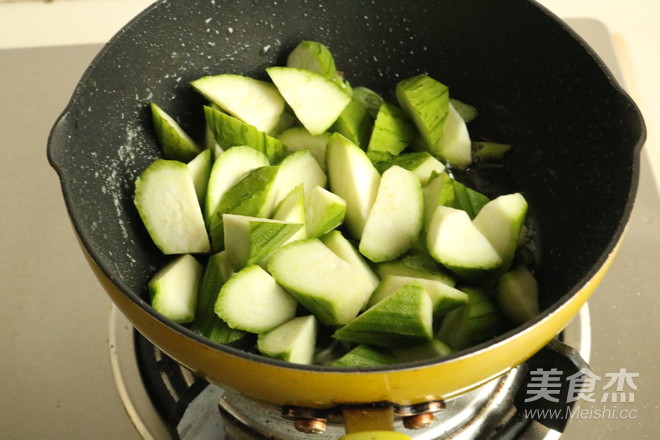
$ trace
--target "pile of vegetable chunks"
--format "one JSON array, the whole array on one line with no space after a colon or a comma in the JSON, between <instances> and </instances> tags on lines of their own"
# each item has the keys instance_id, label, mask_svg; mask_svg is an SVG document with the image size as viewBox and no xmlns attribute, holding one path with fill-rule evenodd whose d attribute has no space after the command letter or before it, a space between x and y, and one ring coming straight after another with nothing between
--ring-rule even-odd
<instances>
[{"instance_id":1,"label":"pile of vegetable chunks","mask_svg":"<svg viewBox=\"0 0 660 440\"><path fill-rule=\"evenodd\" d=\"M396 83L391 101L366 87L352 87L337 70L332 54L322 42L302 41L289 55L285 66L268 67L266 81L230 73L201 77L190 84L209 102L203 107L207 138L197 143L156 102L151 104L154 131L165 158L155 160L136 180L134 202L149 235L160 251L173 259L155 273L147 287L154 310L212 340L294 363L360 368L437 358L487 340L538 315L537 284L529 268L516 255L526 244L527 202L519 192L491 199L454 179L450 170L469 166L475 160L501 161L510 145L471 140L467 123L478 115L476 108L449 97L449 87L423 73Z\"/></svg>"}]
</instances>

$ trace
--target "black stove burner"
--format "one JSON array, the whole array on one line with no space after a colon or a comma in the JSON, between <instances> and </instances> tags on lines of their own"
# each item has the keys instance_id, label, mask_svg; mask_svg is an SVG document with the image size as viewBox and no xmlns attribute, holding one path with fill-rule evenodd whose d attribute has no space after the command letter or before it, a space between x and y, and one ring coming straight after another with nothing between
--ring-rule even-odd
<instances>
[{"instance_id":1,"label":"black stove burner","mask_svg":"<svg viewBox=\"0 0 660 440\"><path fill-rule=\"evenodd\" d=\"M134 330L134 343L136 356L141 378L153 405L175 440L181 439L178 427L190 405L209 384L206 380L192 375L186 375L186 371L176 362L156 347L138 332Z\"/></svg>"},{"instance_id":2,"label":"black stove burner","mask_svg":"<svg viewBox=\"0 0 660 440\"><path fill-rule=\"evenodd\" d=\"M247 425L251 424L242 419L245 414L232 414L217 403L223 398L224 391L189 372L135 331L134 336L134 344L141 377L153 405L175 440L208 440L212 439L219 440L233 439L248 440L282 438L273 436L264 436ZM538 414L551 413L540 411L525 411L531 409L536 410L546 408L552 410L560 407L565 411L566 406L571 404L542 401L526 403L524 393L532 378L530 372L538 368L550 369L556 368L567 376L577 373L587 366L577 353L569 347L558 341L554 341L519 368L523 369L520 383L509 398L510 410L503 415L496 425L479 434L478 438L493 440L514 440L529 432L532 421L524 415L531 413ZM535 420L552 429L561 433L568 419L554 418L546 420ZM319 440L329 438L323 435L315 435ZM562 389L563 396L567 393L567 389ZM561 397L558 402L566 402ZM408 434L414 438L414 432ZM308 435L304 438L314 438Z\"/></svg>"}]
</instances>

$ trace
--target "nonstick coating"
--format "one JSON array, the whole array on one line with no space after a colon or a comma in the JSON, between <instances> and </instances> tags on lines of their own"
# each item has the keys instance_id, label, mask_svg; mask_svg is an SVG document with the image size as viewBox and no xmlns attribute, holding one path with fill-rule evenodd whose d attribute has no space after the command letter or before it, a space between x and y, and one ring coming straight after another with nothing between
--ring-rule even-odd
<instances>
[{"instance_id":1,"label":"nonstick coating","mask_svg":"<svg viewBox=\"0 0 660 440\"><path fill-rule=\"evenodd\" d=\"M157 102L196 138L203 138L202 98L191 89L189 82L205 74L238 73L264 79L264 67L284 63L286 55L301 39L322 41L330 48L350 84L367 86L389 96L397 81L424 72L450 86L451 96L476 106L481 114L469 127L478 137L513 144L507 159L512 180L528 199L539 245L537 271L541 301L545 314L566 301L593 276L618 241L629 217L637 184L639 152L645 136L644 125L637 108L590 49L551 14L533 2L523 0L343 1L182 0L159 2L128 25L104 47L83 76L66 110L53 129L49 143L49 159L61 178L64 195L74 226L85 248L105 275L139 307L155 314L146 301L146 282L168 258L161 256L146 233L133 204L134 180L161 153L151 127L148 103ZM168 324L200 342L200 338L181 325Z\"/></svg>"}]
</instances>

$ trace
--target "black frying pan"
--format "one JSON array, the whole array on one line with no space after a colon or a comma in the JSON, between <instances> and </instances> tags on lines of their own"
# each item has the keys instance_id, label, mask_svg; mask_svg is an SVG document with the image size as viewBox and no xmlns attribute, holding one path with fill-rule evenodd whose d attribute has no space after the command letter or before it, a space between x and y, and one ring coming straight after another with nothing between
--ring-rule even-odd
<instances>
[{"instance_id":1,"label":"black frying pan","mask_svg":"<svg viewBox=\"0 0 660 440\"><path fill-rule=\"evenodd\" d=\"M270 403L322 407L345 402L393 401L402 404L452 396L522 362L555 336L588 298L611 261L630 214L637 185L640 149L646 135L640 112L593 51L565 25L536 3L527 0L341 1L172 0L158 2L125 27L95 58L50 134L48 158L59 175L71 220L91 265L115 303L142 333L176 360L212 381ZM146 233L132 202L135 178L161 153L150 124L149 102L156 102L177 118L195 138L203 135L202 99L187 84L200 76L221 73L239 73L264 79L264 67L284 63L285 57L301 39L325 42L351 84L366 86L386 94L398 80L424 72L449 85L451 96L478 107L481 116L469 126L476 137L507 142L514 146L507 156L510 184L526 196L538 235L537 276L543 315L495 339L443 359L359 371L289 365L204 340L183 326L169 322L148 306L145 285L156 269L165 262Z\"/></svg>"}]
</instances>

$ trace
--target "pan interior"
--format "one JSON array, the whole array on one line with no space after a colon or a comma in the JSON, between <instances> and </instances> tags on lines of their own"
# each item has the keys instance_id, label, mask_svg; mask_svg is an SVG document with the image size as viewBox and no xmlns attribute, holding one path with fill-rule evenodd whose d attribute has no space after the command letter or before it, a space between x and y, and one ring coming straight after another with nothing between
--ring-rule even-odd
<instances>
[{"instance_id":1,"label":"pan interior","mask_svg":"<svg viewBox=\"0 0 660 440\"><path fill-rule=\"evenodd\" d=\"M264 67L283 63L287 54L301 39L323 41L335 55L337 65L351 84L367 86L388 96L398 80L424 72L450 86L450 95L478 107L480 115L471 128L479 138L509 142L513 147L507 161L511 185L521 190L529 202L538 246L538 275L542 307L552 307L586 281L613 248L629 215L636 178L636 145L639 141L640 124L634 106L613 82L612 77L583 45L532 2L512 0L485 2L479 0L400 2L393 0L363 2L237 1L161 1L120 32L100 53L81 80L69 106L50 137L49 156L61 177L70 215L85 248L104 273L139 306L148 309L145 286L150 277L165 261L146 234L132 202L135 178L161 153L150 125L149 102L156 102L178 119L187 131L200 140L203 135L202 98L187 85L199 76L222 73L238 73L264 79Z\"/></svg>"}]
</instances>

